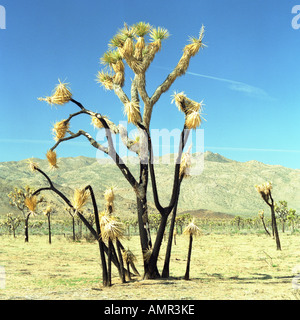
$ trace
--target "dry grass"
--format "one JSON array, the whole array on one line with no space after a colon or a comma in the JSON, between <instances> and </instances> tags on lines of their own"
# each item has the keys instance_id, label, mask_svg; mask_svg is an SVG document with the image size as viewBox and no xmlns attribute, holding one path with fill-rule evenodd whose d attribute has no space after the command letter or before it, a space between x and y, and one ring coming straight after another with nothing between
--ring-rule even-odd
<instances>
[{"instance_id":1,"label":"dry grass","mask_svg":"<svg viewBox=\"0 0 300 320\"><path fill-rule=\"evenodd\" d=\"M101 288L101 272L98 248L96 243L78 242L69 242L64 238L54 237L52 245L47 244L47 237L32 236L29 243L23 243L23 236L15 239L5 236L1 236L0 265L5 267L6 275L6 289L0 289L0 299L51 299L55 300L70 299L128 300L133 299L181 299L185 300L200 299L231 299L238 300L242 299L283 300L294 299L292 284L294 275L292 271L300 262L299 236L295 235L281 234L283 251L277 251L274 240L266 235L227 235L209 234L194 239L191 266L190 281L183 280L186 262L188 240L183 236L177 236L177 244L174 248L171 259L171 272L169 280L145 280L135 277L132 282L121 284L116 270L113 266L113 286L109 288ZM142 274L142 259L137 236L123 242L125 248L129 248L138 257L137 268ZM165 252L166 243L164 242L161 252ZM158 263L161 270L163 262L162 258Z\"/></svg>"}]
</instances>

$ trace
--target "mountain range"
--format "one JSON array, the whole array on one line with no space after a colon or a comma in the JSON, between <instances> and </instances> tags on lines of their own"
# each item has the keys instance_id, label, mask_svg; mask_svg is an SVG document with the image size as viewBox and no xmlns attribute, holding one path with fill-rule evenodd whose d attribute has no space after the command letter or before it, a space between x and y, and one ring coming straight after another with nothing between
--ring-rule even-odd
<instances>
[{"instance_id":1,"label":"mountain range","mask_svg":"<svg viewBox=\"0 0 300 320\"><path fill-rule=\"evenodd\" d=\"M192 159L192 173L191 177L184 179L181 186L180 199L178 206L178 212L216 212L224 214L237 215L248 217L257 215L260 209L269 209L257 192L254 186L267 181L271 181L273 186L272 194L275 201L286 200L290 208L294 208L300 215L300 170L287 168L279 165L269 165L256 161L240 162L228 159L219 154L208 151L203 154L193 154ZM119 170L109 159L97 159L80 156L73 158L59 158L58 163L59 168L53 171L49 168L47 160L37 159L29 159L35 162L47 173L58 189L64 192L71 197L75 188L91 185L95 192L100 210L104 208L104 201L103 194L106 188L112 186L116 187L116 197L115 206L117 214L134 214L136 210L136 200L132 189ZM28 159L18 161L0 162L0 215L15 211L9 204L8 193L16 187L23 187L27 185L36 188L47 186L47 182L43 176L38 173L31 172L28 165ZM160 201L163 206L169 203L173 183L174 165L174 155L166 155L156 160L155 170ZM128 166L135 177L138 178L139 166L135 158L127 158ZM62 203L55 195L48 191L44 193L48 201L61 207ZM150 212L155 212L151 184L149 180L148 197Z\"/></svg>"}]
</instances>

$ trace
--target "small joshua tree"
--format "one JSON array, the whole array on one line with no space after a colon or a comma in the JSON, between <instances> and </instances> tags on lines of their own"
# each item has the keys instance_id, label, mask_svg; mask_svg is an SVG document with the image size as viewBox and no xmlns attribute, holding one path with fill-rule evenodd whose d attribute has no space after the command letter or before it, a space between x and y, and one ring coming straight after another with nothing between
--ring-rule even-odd
<instances>
[{"instance_id":1,"label":"small joshua tree","mask_svg":"<svg viewBox=\"0 0 300 320\"><path fill-rule=\"evenodd\" d=\"M125 277L123 261L123 257L121 251L121 247L119 239L123 238L124 228L123 224L119 222L112 216L108 215L104 211L100 219L101 234L104 242L108 242L108 279L109 287L111 284L111 259L114 248L113 245L113 241L116 241L117 248L119 261L120 265L119 274L120 272L120 277L123 283L125 282Z\"/></svg>"},{"instance_id":2,"label":"small joshua tree","mask_svg":"<svg viewBox=\"0 0 300 320\"><path fill-rule=\"evenodd\" d=\"M287 206L287 201L285 201L281 200L283 201L278 201L278 203L275 203L275 212L277 215L282 226L282 231L284 234L285 228L285 224L287 220L287 217L289 213L288 204Z\"/></svg>"},{"instance_id":3,"label":"small joshua tree","mask_svg":"<svg viewBox=\"0 0 300 320\"><path fill-rule=\"evenodd\" d=\"M8 215L7 213L6 219L1 225L5 227L11 232L12 232L14 239L16 236L16 231L17 229L20 225L22 221L20 218L21 217L17 217L10 213Z\"/></svg>"},{"instance_id":4,"label":"small joshua tree","mask_svg":"<svg viewBox=\"0 0 300 320\"><path fill-rule=\"evenodd\" d=\"M291 227L291 232L294 232L294 228L295 222L297 219L296 210L294 209L289 209L289 211L287 217L287 221L290 223Z\"/></svg>"},{"instance_id":5,"label":"small joshua tree","mask_svg":"<svg viewBox=\"0 0 300 320\"><path fill-rule=\"evenodd\" d=\"M192 246L193 241L193 237L196 236L200 235L200 230L194 223L194 219L185 229L183 233L184 235L188 235L189 237L189 244L187 261L186 272L184 278L185 280L189 280L190 264L191 260Z\"/></svg>"},{"instance_id":6,"label":"small joshua tree","mask_svg":"<svg viewBox=\"0 0 300 320\"><path fill-rule=\"evenodd\" d=\"M130 273L130 265L134 265L134 261L135 263L137 260L135 256L130 249L124 250L126 249L122 250L123 259L127 266L128 274L128 279L131 280Z\"/></svg>"},{"instance_id":7,"label":"small joshua tree","mask_svg":"<svg viewBox=\"0 0 300 320\"><path fill-rule=\"evenodd\" d=\"M15 190L14 191L9 193L8 196L10 199L10 205L15 206L17 209L21 211L24 217L25 227L24 225L25 237L25 242L29 242L29 235L28 231L29 227L28 223L30 216L35 214L35 211L38 203L42 202L45 200L43 198L37 199L37 197L33 196L34 190L28 186L24 187L26 188L15 188ZM30 163L30 168L32 168L31 165Z\"/></svg>"},{"instance_id":8,"label":"small joshua tree","mask_svg":"<svg viewBox=\"0 0 300 320\"><path fill-rule=\"evenodd\" d=\"M257 191L268 206L270 207L271 211L272 231L273 237L275 237L276 245L277 246L277 250L281 250L281 246L279 236L276 220L275 211L275 204L271 194L272 186L271 182L267 182L260 185L255 186Z\"/></svg>"},{"instance_id":9,"label":"small joshua tree","mask_svg":"<svg viewBox=\"0 0 300 320\"><path fill-rule=\"evenodd\" d=\"M58 195L68 206L73 212L84 224L94 237L94 239L98 242L101 261L103 285L107 286L111 285L111 265L108 273L108 266L112 261L119 271L122 282L126 275L128 276L128 271L123 268L123 263L120 257L121 256L121 252L124 248L119 240L121 236L120 226L117 222L113 222L111 216L109 217L107 225L102 222L102 227L101 225L98 212L98 208L93 190L91 186L88 186L84 188L78 188L74 190L74 194L71 200L66 197L61 191L57 189L48 175L42 170L41 170L37 164L31 164L32 171L40 173L47 181L49 185L48 187L43 187L35 191L31 196L31 198L35 197L42 192L47 191L51 191ZM94 219L96 230L93 226L85 217L82 211L83 208L91 198L93 207ZM116 240L118 248L119 256L118 258L114 247L113 240ZM27 204L30 209L34 211L35 207L30 201ZM109 239L109 247L104 243L104 239ZM107 266L105 255L107 253L109 262ZM132 266L133 270L136 268Z\"/></svg>"}]
</instances>

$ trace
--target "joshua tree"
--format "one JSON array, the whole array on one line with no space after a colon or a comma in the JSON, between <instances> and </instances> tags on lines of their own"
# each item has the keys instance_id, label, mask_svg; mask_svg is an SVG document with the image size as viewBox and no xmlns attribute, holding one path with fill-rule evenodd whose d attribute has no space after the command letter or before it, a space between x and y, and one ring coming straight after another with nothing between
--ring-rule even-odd
<instances>
[{"instance_id":1,"label":"joshua tree","mask_svg":"<svg viewBox=\"0 0 300 320\"><path fill-rule=\"evenodd\" d=\"M113 160L132 188L136 196L137 210L141 248L144 256L150 249L152 253L150 259L144 259L144 278L155 278L160 276L157 266L157 261L168 217L178 201L180 185L180 181L185 175L189 164L181 160L189 131L200 126L202 120L200 114L203 105L190 99L182 92L175 93L173 100L185 117L175 169L173 187L171 198L169 205L165 207L160 204L157 189L153 161L150 128L151 116L155 105L163 94L168 90L177 78L185 74L188 68L190 61L204 45L202 41L204 34L204 26L200 29L199 37L191 37L189 44L184 47L182 56L174 69L156 89L151 97L146 90L146 72L162 46L162 41L169 37L168 31L162 27L155 28L144 22L140 22L132 26L125 25L110 41L108 51L101 57L101 62L106 68L98 73L97 79L105 89L115 93L123 105L128 121L136 127L139 133L139 138L134 140L129 138L127 131L122 125L116 125L106 116L88 109L75 99L66 84L60 82L51 97L39 98L52 105L63 105L68 102L74 103L80 110L72 114L68 118L56 123L53 129L56 144L47 152L47 157L52 167L56 169L56 148L65 141L83 136L97 149L109 155ZM96 128L105 130L108 146L105 147L94 139L87 131L80 130L74 133L70 130L70 123L73 118L84 114L90 116L93 124ZM119 134L123 142L128 149L138 155L140 164L139 179L135 178L128 167L117 153L112 140L112 134ZM148 217L147 194L148 178L150 172L155 204L161 216L160 225L154 245L151 240ZM125 78L125 62L135 75L131 81L130 96L123 90Z\"/></svg>"},{"instance_id":2,"label":"joshua tree","mask_svg":"<svg viewBox=\"0 0 300 320\"><path fill-rule=\"evenodd\" d=\"M260 210L259 213L259 217L261 220L263 224L265 230L268 235L271 236L269 231L267 230L264 219L264 210Z\"/></svg>"},{"instance_id":3,"label":"joshua tree","mask_svg":"<svg viewBox=\"0 0 300 320\"><path fill-rule=\"evenodd\" d=\"M275 203L275 208L274 208L276 215L277 213L278 218L280 221L282 225L282 231L284 234L285 228L285 224L287 220L287 217L289 213L289 210L287 205L287 201L280 201L277 203Z\"/></svg>"},{"instance_id":4,"label":"joshua tree","mask_svg":"<svg viewBox=\"0 0 300 320\"><path fill-rule=\"evenodd\" d=\"M236 223L237 226L240 231L240 226L243 221L243 219L239 216L235 216L233 221L234 225Z\"/></svg>"},{"instance_id":5,"label":"joshua tree","mask_svg":"<svg viewBox=\"0 0 300 320\"><path fill-rule=\"evenodd\" d=\"M276 245L277 246L277 250L281 250L281 246L279 236L276 220L275 211L275 204L271 194L272 186L271 182L267 182L260 185L255 186L257 191L268 206L270 207L271 211L272 231L273 237L275 237Z\"/></svg>"},{"instance_id":6,"label":"joshua tree","mask_svg":"<svg viewBox=\"0 0 300 320\"><path fill-rule=\"evenodd\" d=\"M192 248L193 236L197 236L200 235L200 230L194 223L194 221L192 221L185 229L183 233L184 234L189 236L189 244L187 261L186 272L184 278L185 280L189 280L189 275L191 258Z\"/></svg>"},{"instance_id":7,"label":"joshua tree","mask_svg":"<svg viewBox=\"0 0 300 320\"><path fill-rule=\"evenodd\" d=\"M290 222L291 227L291 231L294 232L294 228L295 220L297 219L296 210L294 209L289 209L289 211L287 217L288 222Z\"/></svg>"},{"instance_id":8,"label":"joshua tree","mask_svg":"<svg viewBox=\"0 0 300 320\"><path fill-rule=\"evenodd\" d=\"M182 214L176 217L175 222L176 227L179 227L180 229L180 234L184 233L183 232L183 226L186 225L186 222L187 224L190 219L191 221L191 217L189 213L184 213L186 214Z\"/></svg>"},{"instance_id":9,"label":"joshua tree","mask_svg":"<svg viewBox=\"0 0 300 320\"><path fill-rule=\"evenodd\" d=\"M35 196L32 196L34 191L33 189L28 186L24 187L26 188L15 188L14 192L9 192L8 196L10 199L10 205L14 206L19 210L21 211L24 217L25 225L25 242L29 242L28 226L28 222L31 214L34 214L37 204L44 201L45 200L41 197L38 201Z\"/></svg>"},{"instance_id":10,"label":"joshua tree","mask_svg":"<svg viewBox=\"0 0 300 320\"><path fill-rule=\"evenodd\" d=\"M14 239L16 236L16 231L17 229L20 225L22 220L18 217L14 216L14 215L10 213L5 217L7 217L5 221L0 225L2 225L9 229L10 232L12 232Z\"/></svg>"}]
</instances>

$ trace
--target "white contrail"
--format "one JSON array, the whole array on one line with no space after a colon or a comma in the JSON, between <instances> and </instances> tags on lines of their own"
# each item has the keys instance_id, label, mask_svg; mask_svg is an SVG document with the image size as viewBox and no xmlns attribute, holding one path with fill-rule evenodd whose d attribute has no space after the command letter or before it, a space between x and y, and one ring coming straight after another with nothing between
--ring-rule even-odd
<instances>
[{"instance_id":1,"label":"white contrail","mask_svg":"<svg viewBox=\"0 0 300 320\"><path fill-rule=\"evenodd\" d=\"M268 94L262 89L245 83L238 81L212 76L206 75L190 72L186 72L186 73L191 75L210 79L228 83L231 85L229 87L231 90L243 92L249 94L265 98L270 98Z\"/></svg>"},{"instance_id":2,"label":"white contrail","mask_svg":"<svg viewBox=\"0 0 300 320\"><path fill-rule=\"evenodd\" d=\"M201 77L205 78L222 82L225 82L229 84L229 89L236 91L242 92L247 94L262 98L273 99L262 89L242 82L229 79L223 78L207 75L191 72L190 73L189 71L185 73L194 76ZM160 69L169 70L170 72L170 68L155 66L155 67Z\"/></svg>"}]
</instances>

